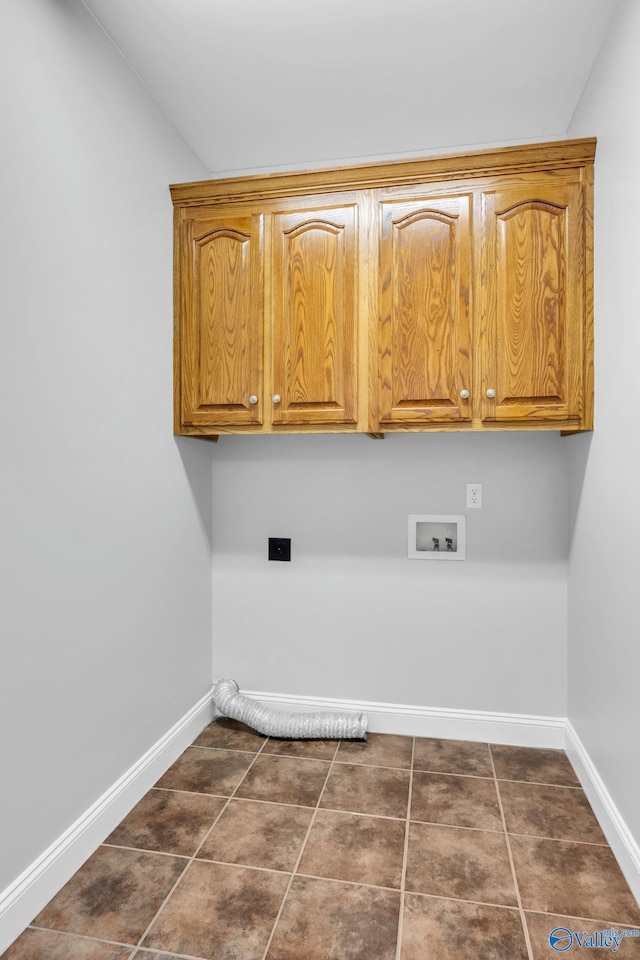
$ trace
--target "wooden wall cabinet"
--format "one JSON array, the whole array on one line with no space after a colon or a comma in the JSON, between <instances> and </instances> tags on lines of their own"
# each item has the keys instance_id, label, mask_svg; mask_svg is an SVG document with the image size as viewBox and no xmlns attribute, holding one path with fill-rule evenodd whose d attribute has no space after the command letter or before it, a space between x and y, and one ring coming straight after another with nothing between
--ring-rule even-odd
<instances>
[{"instance_id":1,"label":"wooden wall cabinet","mask_svg":"<svg viewBox=\"0 0 640 960\"><path fill-rule=\"evenodd\" d=\"M390 431L552 429L570 432L593 429L592 192L595 139L509 148L415 161L203 182L172 186L175 215L175 433L212 438L222 433L357 432L378 436Z\"/></svg>"},{"instance_id":2,"label":"wooden wall cabinet","mask_svg":"<svg viewBox=\"0 0 640 960\"><path fill-rule=\"evenodd\" d=\"M176 218L176 284L175 379L176 433L204 436L220 433L355 429L358 422L358 339L361 327L358 316L357 203L352 195L323 201L318 196L296 198L296 202L264 204L204 204L182 208Z\"/></svg>"}]
</instances>

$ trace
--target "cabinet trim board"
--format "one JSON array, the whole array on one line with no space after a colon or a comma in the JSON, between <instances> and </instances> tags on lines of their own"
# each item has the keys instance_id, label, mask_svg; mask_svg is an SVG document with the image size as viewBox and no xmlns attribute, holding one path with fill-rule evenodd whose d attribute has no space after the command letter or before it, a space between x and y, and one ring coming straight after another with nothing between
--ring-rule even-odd
<instances>
[{"instance_id":1,"label":"cabinet trim board","mask_svg":"<svg viewBox=\"0 0 640 960\"><path fill-rule=\"evenodd\" d=\"M491 176L505 172L522 173L549 168L575 167L594 160L597 138L584 138L568 141L558 141L441 155L428 158L399 161L385 161L377 164L327 168L286 173L261 174L171 185L170 189L174 204L210 203L212 195L212 185L215 184L215 196L221 201L237 201L249 199L267 199L334 190L361 189L444 180Z\"/></svg>"}]
</instances>

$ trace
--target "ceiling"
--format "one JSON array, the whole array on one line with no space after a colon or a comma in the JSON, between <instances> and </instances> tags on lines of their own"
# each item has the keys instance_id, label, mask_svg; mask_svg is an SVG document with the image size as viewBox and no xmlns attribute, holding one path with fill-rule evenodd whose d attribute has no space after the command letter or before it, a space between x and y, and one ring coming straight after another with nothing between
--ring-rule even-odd
<instances>
[{"instance_id":1,"label":"ceiling","mask_svg":"<svg viewBox=\"0 0 640 960\"><path fill-rule=\"evenodd\" d=\"M564 135L606 35L618 0L83 0L189 144L214 175L408 154L427 154L441 149L507 141L552 139Z\"/></svg>"}]
</instances>

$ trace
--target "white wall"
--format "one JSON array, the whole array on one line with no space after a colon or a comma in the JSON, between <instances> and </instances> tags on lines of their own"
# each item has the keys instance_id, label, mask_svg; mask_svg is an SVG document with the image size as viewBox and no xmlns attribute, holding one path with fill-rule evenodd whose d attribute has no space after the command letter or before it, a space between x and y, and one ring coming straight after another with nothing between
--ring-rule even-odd
<instances>
[{"instance_id":1,"label":"white wall","mask_svg":"<svg viewBox=\"0 0 640 960\"><path fill-rule=\"evenodd\" d=\"M566 712L566 440L556 434L443 435L389 435L382 441L346 436L221 438L214 453L214 673L235 678L244 689L291 694L562 717ZM467 560L450 562L407 560L407 516L412 513L467 514ZM292 563L267 561L268 536L292 537ZM483 482L484 506L480 511L465 509L466 482Z\"/></svg>"},{"instance_id":2,"label":"white wall","mask_svg":"<svg viewBox=\"0 0 640 960\"><path fill-rule=\"evenodd\" d=\"M640 126L637 119L640 100L640 5L632 0L622 0L610 35L592 75L570 131L571 135L597 134L595 214L596 249L595 302L596 328L596 420L593 438L569 439L572 532L569 573L569 717L629 829L640 844L640 766L637 759L640 730L640 607L638 603L640 518L635 481L640 471L640 434L636 406L640 338L637 280L640 251L640 194L635 181L640 164Z\"/></svg>"},{"instance_id":3,"label":"white wall","mask_svg":"<svg viewBox=\"0 0 640 960\"><path fill-rule=\"evenodd\" d=\"M84 8L74 0L5 0L0 6L0 181L3 187L0 220L0 408L2 412L0 754L0 892L207 691L211 678L210 449L173 440L171 410L172 284L171 204L167 183L207 175Z\"/></svg>"}]
</instances>

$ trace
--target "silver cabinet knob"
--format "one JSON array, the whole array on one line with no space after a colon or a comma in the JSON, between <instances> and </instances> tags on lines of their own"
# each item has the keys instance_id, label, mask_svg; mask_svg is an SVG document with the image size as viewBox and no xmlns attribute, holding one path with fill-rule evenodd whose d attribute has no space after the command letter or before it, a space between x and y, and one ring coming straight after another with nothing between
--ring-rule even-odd
<instances>
[{"instance_id":1,"label":"silver cabinet knob","mask_svg":"<svg viewBox=\"0 0 640 960\"><path fill-rule=\"evenodd\" d=\"M276 404L280 402L281 398L282 397L278 394L274 394L272 398L273 402Z\"/></svg>"},{"instance_id":2,"label":"silver cabinet knob","mask_svg":"<svg viewBox=\"0 0 640 960\"><path fill-rule=\"evenodd\" d=\"M256 404L258 399L256 395L251 395L249 398L249 403L253 405L254 404Z\"/></svg>"},{"instance_id":3,"label":"silver cabinet knob","mask_svg":"<svg viewBox=\"0 0 640 960\"><path fill-rule=\"evenodd\" d=\"M496 393L495 389L491 388L490 388L486 390L486 394L487 398L491 399L495 398L496 394Z\"/></svg>"},{"instance_id":4,"label":"silver cabinet knob","mask_svg":"<svg viewBox=\"0 0 640 960\"><path fill-rule=\"evenodd\" d=\"M470 394L468 389L464 389L460 390L459 395L461 399L466 400L469 398Z\"/></svg>"}]
</instances>

